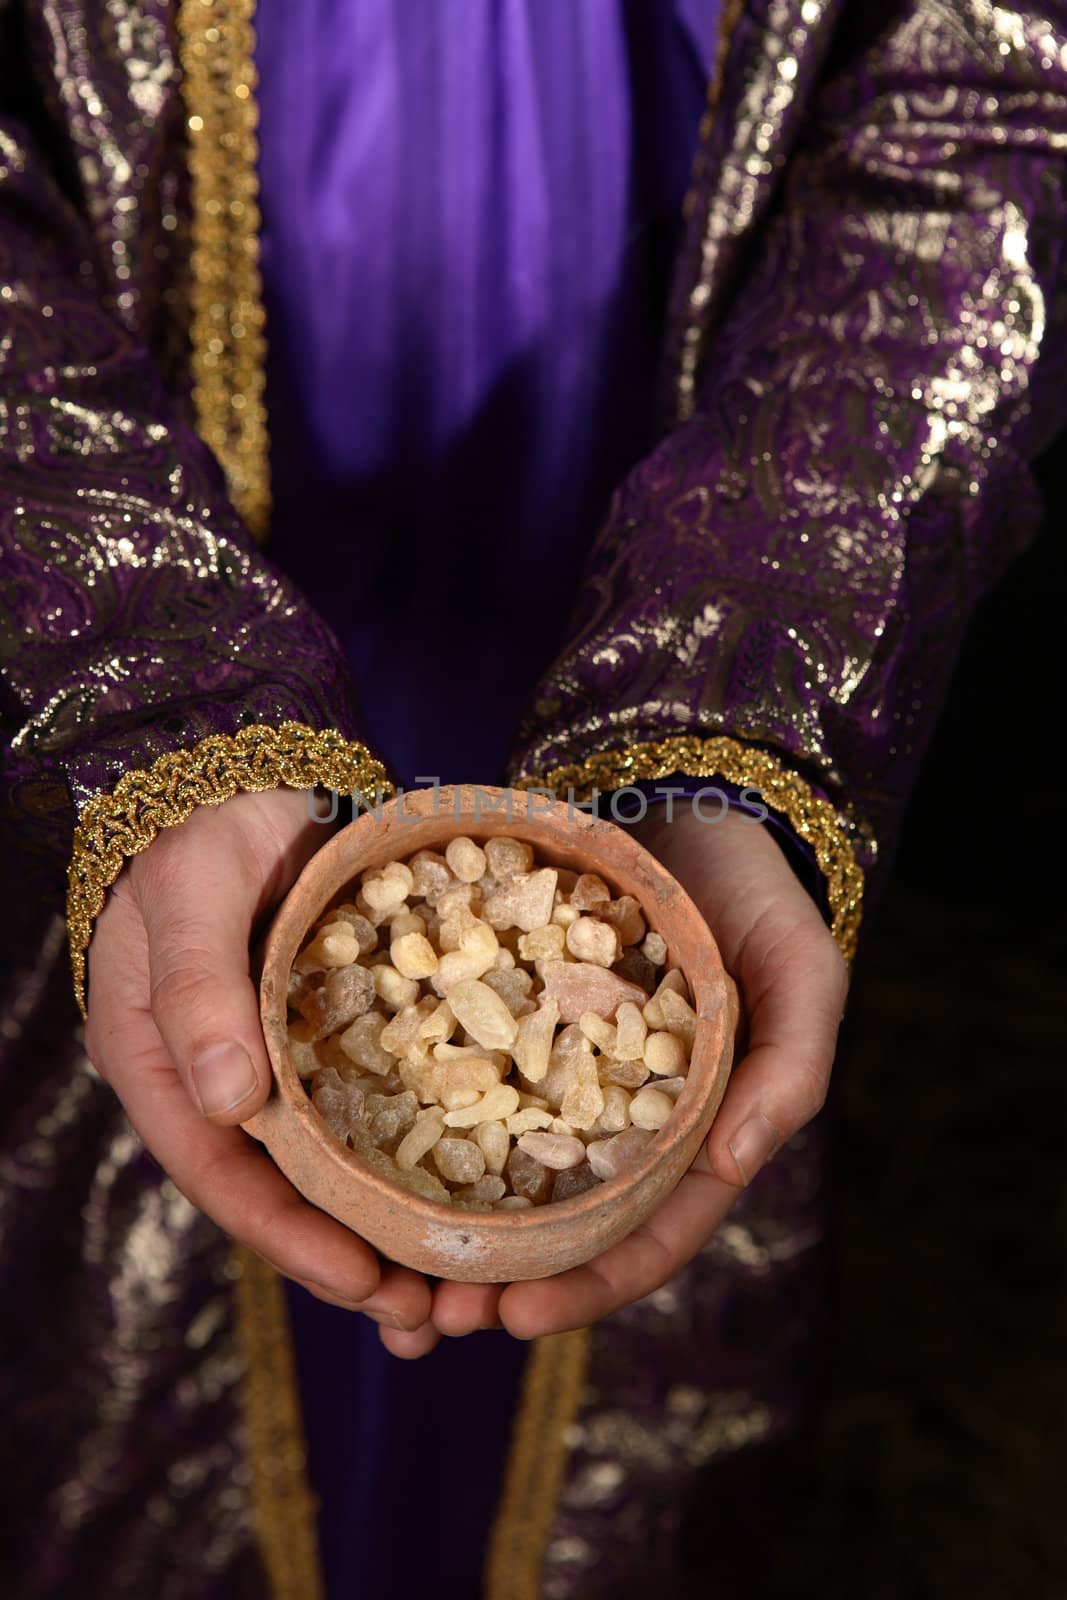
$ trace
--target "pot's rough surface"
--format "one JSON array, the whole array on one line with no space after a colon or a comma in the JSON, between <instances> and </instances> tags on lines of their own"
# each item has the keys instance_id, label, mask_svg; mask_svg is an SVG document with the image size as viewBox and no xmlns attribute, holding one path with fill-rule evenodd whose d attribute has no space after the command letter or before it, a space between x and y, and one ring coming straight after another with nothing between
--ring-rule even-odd
<instances>
[{"instance_id":1,"label":"pot's rough surface","mask_svg":"<svg viewBox=\"0 0 1067 1600\"><path fill-rule=\"evenodd\" d=\"M682 886L625 829L537 796L480 786L417 790L360 817L333 838L308 864L274 918L266 943L261 982L261 1016L275 1081L267 1104L244 1128L265 1144L278 1166L307 1199L352 1229L393 1260L435 1276L473 1282L503 1282L546 1277L583 1263L632 1232L672 1190L695 1158L719 1107L731 1068L738 1010L737 995L706 922ZM480 841L503 833L530 843L538 863L603 876L615 894L630 894L639 902L649 926L667 941L667 967L680 967L688 981L698 1020L687 1083L671 1115L636 1168L573 1198L520 1210L481 1213L425 1199L370 1168L333 1136L313 1106L288 1054L287 995L290 968L309 930L331 904L339 903L360 873L427 849L443 851L452 838L464 834Z\"/></svg>"}]
</instances>

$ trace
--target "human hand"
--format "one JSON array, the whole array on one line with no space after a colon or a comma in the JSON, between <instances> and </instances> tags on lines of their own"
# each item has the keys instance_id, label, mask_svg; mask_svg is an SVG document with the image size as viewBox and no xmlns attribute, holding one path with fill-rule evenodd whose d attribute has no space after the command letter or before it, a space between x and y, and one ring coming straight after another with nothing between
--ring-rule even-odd
<instances>
[{"instance_id":1,"label":"human hand","mask_svg":"<svg viewBox=\"0 0 1067 1600\"><path fill-rule=\"evenodd\" d=\"M550 1278L501 1286L442 1282L435 1287L431 1318L415 1332L381 1329L382 1342L397 1355L420 1356L443 1334L458 1336L485 1326L501 1325L516 1337L528 1338L585 1326L648 1294L668 1280L701 1249L764 1162L821 1108L826 1094L847 987L846 966L818 910L766 827L734 810L712 825L686 811L668 823L661 811L633 831L687 888L715 934L725 965L738 983L748 1033L744 1057L734 1068L724 1100L705 1144L682 1182L636 1231L591 1262Z\"/></svg>"},{"instance_id":2,"label":"human hand","mask_svg":"<svg viewBox=\"0 0 1067 1600\"><path fill-rule=\"evenodd\" d=\"M373 1249L354 1233L302 1199L259 1144L235 1125L251 1117L268 1097L270 1076L248 951L255 929L329 834L309 816L306 793L282 789L260 795L242 794L216 807L200 806L186 822L163 831L123 872L98 920L89 956L89 1010L85 1046L95 1067L117 1093L142 1140L187 1199L237 1239L323 1300L363 1312L401 1329L423 1325L430 1308L430 1286L420 1274L380 1261Z\"/></svg>"}]
</instances>

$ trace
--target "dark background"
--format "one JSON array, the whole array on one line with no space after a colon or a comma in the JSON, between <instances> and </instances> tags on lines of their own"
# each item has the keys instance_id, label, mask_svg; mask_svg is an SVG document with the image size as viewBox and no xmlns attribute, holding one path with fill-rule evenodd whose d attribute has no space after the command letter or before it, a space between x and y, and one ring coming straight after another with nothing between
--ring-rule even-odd
<instances>
[{"instance_id":1,"label":"dark background","mask_svg":"<svg viewBox=\"0 0 1067 1600\"><path fill-rule=\"evenodd\" d=\"M1067 1595L1067 1242L1063 1146L1067 1117L1062 888L1063 779L1064 527L1067 522L1067 438L1040 465L1048 506L1044 532L975 617L943 717L907 818L892 880L857 966L836 1072L834 1184L839 1317L828 1408L820 1426L813 1468L797 1486L792 1522L766 1600L1064 1600Z\"/></svg>"}]
</instances>

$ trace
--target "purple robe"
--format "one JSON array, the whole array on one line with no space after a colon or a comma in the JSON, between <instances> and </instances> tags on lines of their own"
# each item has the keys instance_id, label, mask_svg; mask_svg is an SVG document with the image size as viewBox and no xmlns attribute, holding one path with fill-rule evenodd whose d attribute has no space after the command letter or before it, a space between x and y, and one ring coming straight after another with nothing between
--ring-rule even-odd
<instances>
[{"instance_id":1,"label":"purple robe","mask_svg":"<svg viewBox=\"0 0 1067 1600\"><path fill-rule=\"evenodd\" d=\"M258 11L264 288L269 320L269 407L273 445L271 550L337 630L362 686L369 739L403 781L497 779L534 681L560 645L589 543L617 482L653 441L656 360L715 33L716 3L604 0L588 6L565 0L463 0L446 10L433 0L367 0L289 7L267 1Z\"/></svg>"},{"instance_id":2,"label":"purple robe","mask_svg":"<svg viewBox=\"0 0 1067 1600\"><path fill-rule=\"evenodd\" d=\"M258 10L263 271L271 356L268 387L274 503L270 548L339 633L362 686L370 741L407 784L421 776L496 782L531 685L560 642L586 550L616 482L652 441L656 357L713 44L716 7L631 0L576 6L572 0L462 0L446 14L436 0L361 0L290 8L274 0ZM464 1600L477 1593L528 1347L501 1332L443 1343L413 1368L386 1355L373 1324L320 1304L296 1288L290 1294L328 1594L429 1594ZM447 1436L459 1393L468 1396L456 1457L418 1443ZM404 1537L410 1501L423 1506L417 1543Z\"/></svg>"}]
</instances>

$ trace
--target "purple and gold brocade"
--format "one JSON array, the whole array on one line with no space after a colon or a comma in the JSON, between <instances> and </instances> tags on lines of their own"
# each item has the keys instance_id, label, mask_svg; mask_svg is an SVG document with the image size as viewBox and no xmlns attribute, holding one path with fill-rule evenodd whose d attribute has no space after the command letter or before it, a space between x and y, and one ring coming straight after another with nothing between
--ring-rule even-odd
<instances>
[{"instance_id":1,"label":"purple and gold brocade","mask_svg":"<svg viewBox=\"0 0 1067 1600\"><path fill-rule=\"evenodd\" d=\"M54 113L44 133L4 105L0 149L0 542L3 553L3 694L7 730L4 779L6 812L22 843L65 868L76 815L92 797L111 791L123 774L249 724L293 721L353 735L358 723L348 668L327 626L256 546L232 506L219 466L192 426L187 395L163 381L184 276L176 246L183 121L173 49L173 8L61 4L5 12L7 71L23 98Z\"/></svg>"},{"instance_id":2,"label":"purple and gold brocade","mask_svg":"<svg viewBox=\"0 0 1067 1600\"><path fill-rule=\"evenodd\" d=\"M892 8L762 0L746 7L734 32L677 275L669 372L675 426L620 487L591 558L569 641L542 681L512 759L512 775L533 775L678 734L729 734L767 748L825 792L841 811L865 869L888 850L974 604L1035 533L1037 504L1028 464L1064 420L1064 174L1067 161L1067 12L917 2Z\"/></svg>"},{"instance_id":3,"label":"purple and gold brocade","mask_svg":"<svg viewBox=\"0 0 1067 1600\"><path fill-rule=\"evenodd\" d=\"M181 1196L146 1153L114 1095L90 1067L75 1028L63 915L42 906L21 859L8 848L0 861L0 882L5 908L4 957L0 991L0 1078L4 1108L0 1140L0 1403L6 1423L0 1457L0 1590L12 1600L68 1595L161 1596L165 1600L258 1600L270 1591L255 1530L250 1482L250 1439L241 1410L246 1361L235 1311L235 1257L220 1230Z\"/></svg>"},{"instance_id":4,"label":"purple and gold brocade","mask_svg":"<svg viewBox=\"0 0 1067 1600\"><path fill-rule=\"evenodd\" d=\"M173 6L88 3L6 6L0 14L0 519L5 911L0 1074L5 1109L0 1139L0 1381L6 1425L0 1587L19 1596L156 1593L167 1600L252 1600L270 1593L314 1596L309 1512L287 1390L281 1293L166 1181L85 1059L71 989L61 892L76 819L93 799L166 755L178 759L202 738L237 735L259 720L358 731L347 667L327 627L255 546L235 511L219 466L196 433L185 385L188 218ZM254 1361L244 1335L257 1330Z\"/></svg>"}]
</instances>

